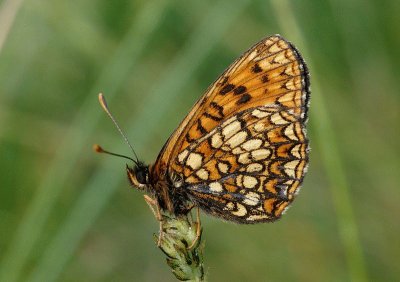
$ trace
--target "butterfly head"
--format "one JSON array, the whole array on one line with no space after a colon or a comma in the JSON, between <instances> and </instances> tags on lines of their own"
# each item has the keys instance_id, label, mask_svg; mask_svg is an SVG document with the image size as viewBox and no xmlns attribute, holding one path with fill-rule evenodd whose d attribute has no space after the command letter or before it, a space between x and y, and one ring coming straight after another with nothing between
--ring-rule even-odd
<instances>
[{"instance_id":1,"label":"butterfly head","mask_svg":"<svg viewBox=\"0 0 400 282\"><path fill-rule=\"evenodd\" d=\"M141 162L137 162L133 167L129 167L128 164L126 167L128 178L131 184L136 187L140 190L144 190L148 187L149 183L149 171L148 166Z\"/></svg>"}]
</instances>

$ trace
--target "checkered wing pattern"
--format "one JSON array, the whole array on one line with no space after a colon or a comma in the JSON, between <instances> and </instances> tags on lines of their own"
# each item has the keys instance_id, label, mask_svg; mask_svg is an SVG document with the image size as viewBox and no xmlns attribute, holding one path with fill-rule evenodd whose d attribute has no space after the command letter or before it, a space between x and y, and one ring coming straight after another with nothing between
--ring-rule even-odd
<instances>
[{"instance_id":1,"label":"checkered wing pattern","mask_svg":"<svg viewBox=\"0 0 400 282\"><path fill-rule=\"evenodd\" d=\"M241 223L252 223L270 221L279 218L293 200L302 182L308 164L308 143L305 130L309 97L309 81L307 67L295 47L280 36L276 35L264 39L252 47L238 59L213 83L176 130L165 145L152 169L158 175L164 175L178 182L180 189L186 189L191 201L208 213L224 219Z\"/></svg>"}]
</instances>

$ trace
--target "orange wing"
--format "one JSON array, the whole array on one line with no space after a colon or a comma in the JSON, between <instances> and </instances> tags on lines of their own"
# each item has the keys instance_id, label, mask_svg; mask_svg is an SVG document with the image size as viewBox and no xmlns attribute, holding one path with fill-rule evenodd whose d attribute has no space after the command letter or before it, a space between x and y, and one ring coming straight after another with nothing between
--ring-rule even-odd
<instances>
[{"instance_id":1,"label":"orange wing","mask_svg":"<svg viewBox=\"0 0 400 282\"><path fill-rule=\"evenodd\" d=\"M288 42L277 35L262 40L247 51L226 70L210 87L202 98L198 101L167 142L158 157L156 162L151 168L153 177L160 181L166 181L165 177L180 180L179 186L187 190L191 200L203 209L217 216L230 220L247 223L272 220L280 216L291 201L302 181L308 160L308 142L306 138L304 126L306 121L309 96L309 84L307 68L298 51Z\"/></svg>"}]
</instances>

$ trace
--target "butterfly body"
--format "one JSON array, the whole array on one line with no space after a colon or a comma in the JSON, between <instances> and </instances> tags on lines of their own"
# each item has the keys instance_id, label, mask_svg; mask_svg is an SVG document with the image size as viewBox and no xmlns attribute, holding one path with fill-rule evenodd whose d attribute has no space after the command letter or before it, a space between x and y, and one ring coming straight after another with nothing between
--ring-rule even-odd
<instances>
[{"instance_id":1,"label":"butterfly body","mask_svg":"<svg viewBox=\"0 0 400 282\"><path fill-rule=\"evenodd\" d=\"M149 167L141 164L127 170L131 184L152 194L157 201L160 208L174 214L186 214L193 205L214 216L230 221L241 223L254 223L272 221L280 217L293 200L302 182L307 168L309 147L305 128L309 98L309 77L307 67L296 48L280 36L276 35L264 39L252 47L231 65L207 90L165 144L154 164Z\"/></svg>"}]
</instances>

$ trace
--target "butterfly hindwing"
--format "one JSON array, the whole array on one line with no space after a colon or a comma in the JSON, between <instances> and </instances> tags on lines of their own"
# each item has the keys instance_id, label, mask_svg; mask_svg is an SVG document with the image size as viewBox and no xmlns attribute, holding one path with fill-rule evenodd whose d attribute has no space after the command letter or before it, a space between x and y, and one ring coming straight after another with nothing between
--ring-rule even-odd
<instances>
[{"instance_id":1,"label":"butterfly hindwing","mask_svg":"<svg viewBox=\"0 0 400 282\"><path fill-rule=\"evenodd\" d=\"M293 199L302 181L307 163L307 141L302 130L301 120L290 110L276 106L263 106L245 110L227 120L197 142L192 144L178 155L177 164L182 170L187 189L192 201L205 210L209 210L213 214L223 218L240 222L251 223L272 220L280 216Z\"/></svg>"}]
</instances>

